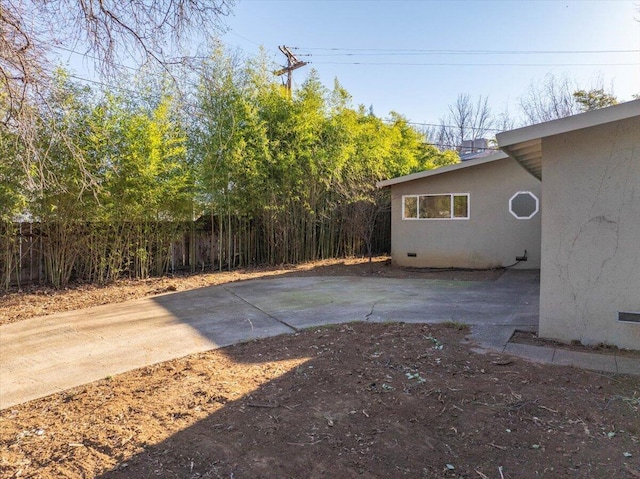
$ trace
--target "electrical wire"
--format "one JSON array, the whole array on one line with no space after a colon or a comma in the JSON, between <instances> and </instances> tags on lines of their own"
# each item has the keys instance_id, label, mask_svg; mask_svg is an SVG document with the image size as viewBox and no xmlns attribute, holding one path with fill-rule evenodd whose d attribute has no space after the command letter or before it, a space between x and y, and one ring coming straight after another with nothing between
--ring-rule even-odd
<instances>
[{"instance_id":1,"label":"electrical wire","mask_svg":"<svg viewBox=\"0 0 640 479\"><path fill-rule=\"evenodd\" d=\"M86 52L81 52L65 47L58 45L53 45L52 48L70 53L97 61L101 61L99 58ZM174 63L178 64L186 59L207 60L211 57L199 55L194 55L192 56L178 57ZM222 41L219 42L231 49L237 49L248 55L253 55L253 54L241 48ZM117 63L113 63L116 67L128 69L138 72L139 68ZM280 64L272 60L266 59L273 66L280 68Z\"/></svg>"},{"instance_id":2,"label":"electrical wire","mask_svg":"<svg viewBox=\"0 0 640 479\"><path fill-rule=\"evenodd\" d=\"M337 61L329 62L321 61L319 62L307 62L309 63L329 65L365 65L388 66L449 66L468 67L472 66L493 67L548 67L583 67L606 66L639 66L640 62L618 63L461 63L439 62L416 63L406 62L343 62Z\"/></svg>"},{"instance_id":3,"label":"electrical wire","mask_svg":"<svg viewBox=\"0 0 640 479\"><path fill-rule=\"evenodd\" d=\"M518 54L527 53L531 54L546 53L615 53L640 52L640 50L610 50L588 51L489 51L479 50L475 51L451 50L398 50L364 49L320 48L309 48L305 50L327 50L370 51L403 52L452 53L470 53L487 54L491 53L510 54ZM139 96L139 92L124 87L88 78L72 73L68 73L69 77L79 81L90 83L106 89L124 92L134 96ZM528 66L542 66L542 64L483 64L433 63L406 63L403 65L447 65L456 66L479 65ZM430 123L405 120L409 125L436 128L458 128L458 125L449 125L441 123ZM58 45L53 48L95 60L100 60L95 56ZM401 63L355 62L316 62L323 64L360 64L383 65L389 64L396 65ZM503 130L496 128L475 127L471 126L466 128L473 131L499 132ZM429 143L440 148L455 148L459 145L439 143ZM135 71L139 69L128 65L116 64L115 66ZM245 37L234 33L238 37L255 44L260 45ZM483 150L498 150L494 148L476 148ZM190 58L205 59L209 57L197 56ZM391 122L395 120L386 118L382 121ZM188 82L188 86L196 86L192 83ZM224 42L220 42L230 47L232 46ZM289 47L296 50L300 47ZM250 53L240 48L244 53ZM272 62L275 66L278 63Z\"/></svg>"},{"instance_id":4,"label":"electrical wire","mask_svg":"<svg viewBox=\"0 0 640 479\"><path fill-rule=\"evenodd\" d=\"M450 125L438 123L427 123L411 121L407 121L408 124L419 126L423 126L441 128L439 127L454 128L459 128L459 125ZM470 126L465 128L473 130L477 130L499 132L504 131L504 129L496 128L480 127L476 127ZM385 121L393 121L390 119L385 119Z\"/></svg>"},{"instance_id":5,"label":"electrical wire","mask_svg":"<svg viewBox=\"0 0 640 479\"><path fill-rule=\"evenodd\" d=\"M306 51L329 52L331 53L301 53L297 55L308 57L329 57L333 58L340 57L412 57L436 55L471 56L512 55L520 56L539 55L586 55L619 54L636 54L640 53L639 49L579 50L466 50L444 49L387 49L365 48L350 48L292 47L292 49ZM313 62L317 64L336 65L370 65L393 66L498 66L521 67L566 67L621 66L636 66L640 65L639 61L601 62L574 62L570 63L554 62L537 62L533 63L517 62L445 62L431 61L427 62L363 61L329 61L322 60Z\"/></svg>"},{"instance_id":6,"label":"electrical wire","mask_svg":"<svg viewBox=\"0 0 640 479\"><path fill-rule=\"evenodd\" d=\"M119 85L115 85L83 77L73 73L65 72L69 77L79 81L97 85L108 90L113 90L126 93L132 96L139 96L141 95L139 91L128 89ZM425 140L425 144L442 149L454 150L460 146L447 143L431 142ZM410 121L406 121L407 124L421 126L456 128L456 125L451 125L432 123L423 123ZM468 127L469 130L501 131L503 130L490 128ZM491 147L474 147L475 150L490 151L499 151L499 149ZM390 123L394 121L394 119L386 118L381 120L386 123ZM53 73L53 71L49 71L49 73Z\"/></svg>"},{"instance_id":7,"label":"electrical wire","mask_svg":"<svg viewBox=\"0 0 640 479\"><path fill-rule=\"evenodd\" d=\"M358 52L375 52L366 54L380 55L433 54L491 55L523 55L554 54L599 54L622 53L640 53L639 49L607 50L466 50L444 49L388 49L366 48L332 48L308 47L304 48L300 47L289 47L296 50L319 51ZM353 53L345 53L343 54L322 54L325 55L353 55Z\"/></svg>"}]
</instances>

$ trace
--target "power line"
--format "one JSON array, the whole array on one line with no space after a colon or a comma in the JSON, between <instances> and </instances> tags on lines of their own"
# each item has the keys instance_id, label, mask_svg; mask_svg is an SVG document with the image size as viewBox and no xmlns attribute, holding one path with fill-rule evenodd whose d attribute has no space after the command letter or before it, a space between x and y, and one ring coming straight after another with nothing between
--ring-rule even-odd
<instances>
[{"instance_id":1,"label":"power line","mask_svg":"<svg viewBox=\"0 0 640 479\"><path fill-rule=\"evenodd\" d=\"M110 84L100 81L87 78L68 72L66 74L71 78L76 80L93 84L100 86L103 88L127 93L133 96L141 95L141 92L120 86ZM459 128L455 125L449 125L442 123L430 123L405 120L406 124L417 126L423 126L439 128L443 127L448 128ZM427 142L427 144L442 148L455 149L460 145L456 145L444 143L435 143ZM470 126L466 128L473 131L479 130L497 132L503 131L503 129L478 127ZM382 118L381 120L386 123L391 123L395 121L393 118ZM494 148L478 148L476 149L497 150ZM196 85L190 84L191 87ZM49 73L53 73L51 70Z\"/></svg>"},{"instance_id":2,"label":"power line","mask_svg":"<svg viewBox=\"0 0 640 479\"><path fill-rule=\"evenodd\" d=\"M461 147L461 145L455 145L448 143L439 143L425 142L426 145L433 146L442 149L453 150L457 150L458 148L465 149L469 149L487 151L502 151L498 148L488 147Z\"/></svg>"},{"instance_id":3,"label":"power line","mask_svg":"<svg viewBox=\"0 0 640 479\"><path fill-rule=\"evenodd\" d=\"M453 55L457 56L474 55L564 55L568 54L577 55L626 54L640 54L640 49L578 50L467 50L445 49L388 49L366 48L329 48L311 47L307 48L293 47L297 50L328 52L332 53L312 53L306 54L300 53L299 56L320 57L414 57L434 55ZM369 65L392 66L462 66L505 67L583 67L606 66L636 66L640 65L639 61L623 62L580 62L566 63L558 62L554 63L544 62L529 63L519 62L441 62L437 61L419 62L369 61L321 61L314 61L315 64L336 65Z\"/></svg>"},{"instance_id":4,"label":"power line","mask_svg":"<svg viewBox=\"0 0 640 479\"><path fill-rule=\"evenodd\" d=\"M626 53L631 53L635 54L640 53L640 50L625 50L627 51L593 52L475 52L471 53L460 51L444 51L422 52L405 52L383 53L318 53L298 54L298 56L329 57L334 57L347 56L351 57L382 56L386 57L407 56L451 55L459 55L463 56L468 55L515 55L538 54L597 54Z\"/></svg>"},{"instance_id":5,"label":"power line","mask_svg":"<svg viewBox=\"0 0 640 479\"><path fill-rule=\"evenodd\" d=\"M96 80L88 78L83 77L71 72L65 71L65 75L76 80L96 85L109 90L113 90L122 92L127 93L133 96L140 95L142 92L129 89L119 85L114 85L106 83ZM42 69L50 74L54 74L55 71L47 69Z\"/></svg>"},{"instance_id":6,"label":"power line","mask_svg":"<svg viewBox=\"0 0 640 479\"><path fill-rule=\"evenodd\" d=\"M274 49L263 46L265 45L254 41L246 37L232 31L227 32L233 35L257 46L265 49L270 51L274 54L276 54L276 52ZM248 53L246 50L242 50Z\"/></svg>"},{"instance_id":7,"label":"power line","mask_svg":"<svg viewBox=\"0 0 640 479\"><path fill-rule=\"evenodd\" d=\"M55 45L52 48L64 51L97 61L101 61L99 58L86 52L80 52L66 47ZM170 62L172 64L182 64L185 59L204 60L209 60L211 57L200 55L193 55L191 56L187 56L179 57ZM225 45L231 49L236 49L240 50L246 54L254 57L254 54L234 45L220 41L224 45ZM112 62L114 66L127 69L138 72L140 68L127 65L123 65L118 63ZM276 61L266 59L270 64L278 67L280 66Z\"/></svg>"},{"instance_id":8,"label":"power line","mask_svg":"<svg viewBox=\"0 0 640 479\"><path fill-rule=\"evenodd\" d=\"M413 126L419 126L435 128L447 128L456 129L460 128L459 125L450 125L442 123L432 123L418 122L407 120L404 122ZM486 132L501 132L505 130L503 129L487 127L465 126L466 130ZM449 148L454 148L454 149L460 145L445 144L443 143L433 143L434 146ZM393 123L395 120L392 118L383 118L382 121L386 123ZM495 148L475 148L478 149L482 149L495 150ZM425 133L424 131L421 133Z\"/></svg>"},{"instance_id":9,"label":"power line","mask_svg":"<svg viewBox=\"0 0 640 479\"><path fill-rule=\"evenodd\" d=\"M287 60L287 66L273 72L275 76L280 76L286 73L287 75L287 80L286 87L289 94L291 96L292 82L292 72L297 69L302 67L308 64L308 62L301 61L292 53L288 47L283 45L284 46L279 46L280 51L284 54Z\"/></svg>"},{"instance_id":10,"label":"power line","mask_svg":"<svg viewBox=\"0 0 640 479\"><path fill-rule=\"evenodd\" d=\"M450 143L442 143L426 141L423 144L436 147L440 149L452 150L456 150L456 152L459 148L463 149L469 149L485 151L502 151L498 148L494 147L462 147L461 145L457 145Z\"/></svg>"},{"instance_id":11,"label":"power line","mask_svg":"<svg viewBox=\"0 0 640 479\"><path fill-rule=\"evenodd\" d=\"M405 122L412 125L421 126L434 127L438 128L442 127L449 128L459 128L459 125L450 125L439 123L440 124L432 123L427 123L411 121L407 121ZM471 130L477 130L499 132L504 131L503 129L483 127L470 127L464 127ZM385 119L382 121L388 122L395 121L392 119Z\"/></svg>"},{"instance_id":12,"label":"power line","mask_svg":"<svg viewBox=\"0 0 640 479\"><path fill-rule=\"evenodd\" d=\"M486 67L491 66L524 67L565 67L569 66L576 67L605 66L639 66L640 62L620 63L461 63L439 62L418 63L402 62L338 62L340 61L328 62L320 61L313 64L338 65L367 65L390 66L457 66L461 67L476 66Z\"/></svg>"},{"instance_id":13,"label":"power line","mask_svg":"<svg viewBox=\"0 0 640 479\"><path fill-rule=\"evenodd\" d=\"M91 55L86 52L79 52L75 50L58 45L53 45L52 48L74 54L97 61L101 61L98 57ZM119 64L114 62L112 62L115 67L128 69L134 71L139 71L139 69L131 66Z\"/></svg>"},{"instance_id":14,"label":"power line","mask_svg":"<svg viewBox=\"0 0 640 479\"><path fill-rule=\"evenodd\" d=\"M517 55L544 54L599 54L622 53L640 53L639 49L607 50L466 50L444 49L388 49L366 48L311 48L291 47L296 50L319 51L358 52L375 52L373 53L355 53L323 54L324 55L368 55L372 54L379 55L396 55L436 54L489 55L493 54L500 55L509 55L513 54Z\"/></svg>"}]
</instances>

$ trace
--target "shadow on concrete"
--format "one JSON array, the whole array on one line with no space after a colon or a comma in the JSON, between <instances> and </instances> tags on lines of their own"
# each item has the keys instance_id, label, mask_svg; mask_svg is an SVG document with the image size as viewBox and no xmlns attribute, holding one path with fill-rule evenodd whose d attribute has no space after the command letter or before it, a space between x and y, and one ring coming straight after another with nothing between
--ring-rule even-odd
<instances>
[{"instance_id":1,"label":"shadow on concrete","mask_svg":"<svg viewBox=\"0 0 640 479\"><path fill-rule=\"evenodd\" d=\"M537 327L538 317L539 271L507 271L494 281L466 281L350 276L314 276L274 277L237 282L155 297L152 302L172 315L179 322L192 328L216 346L224 346L242 341L291 332L314 326L355 321L427 323L456 322L477 326L484 339L492 340L491 334L501 327L510 328L509 338L514 328L529 329ZM506 339L499 335L494 339L506 344Z\"/></svg>"},{"instance_id":2,"label":"shadow on concrete","mask_svg":"<svg viewBox=\"0 0 640 479\"><path fill-rule=\"evenodd\" d=\"M479 339L505 344L515 327L525 329L537 326L538 274L534 271L507 271L494 281L464 281L357 276L285 276L224 284L43 317L2 326L3 346L1 351L0 404L3 408L140 367L244 341L290 333L314 326L355 321L429 323L452 321L473 325L474 335Z\"/></svg>"}]
</instances>

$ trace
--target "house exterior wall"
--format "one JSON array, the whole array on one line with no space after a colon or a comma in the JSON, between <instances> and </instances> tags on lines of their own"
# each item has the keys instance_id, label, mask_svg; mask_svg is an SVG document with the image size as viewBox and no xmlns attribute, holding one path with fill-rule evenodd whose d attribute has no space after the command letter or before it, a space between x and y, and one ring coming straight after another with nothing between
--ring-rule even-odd
<instances>
[{"instance_id":1,"label":"house exterior wall","mask_svg":"<svg viewBox=\"0 0 640 479\"><path fill-rule=\"evenodd\" d=\"M640 325L618 322L618 311L640 312L640 118L623 120L542 139L543 164L541 298L540 311L540 336L568 341L579 340L585 344L607 343L623 348L640 349Z\"/></svg>"},{"instance_id":2,"label":"house exterior wall","mask_svg":"<svg viewBox=\"0 0 640 479\"><path fill-rule=\"evenodd\" d=\"M393 264L408 267L424 267L491 268L511 265L527 250L528 261L517 264L517 268L534 269L540 268L540 211L530 219L517 219L509 211L509 200L518 191L531 191L538 199L542 198L540 182L529 174L514 160L508 157L503 159L397 184L391 187L392 207L392 232L391 247ZM402 195L441 194L448 193L469 194L469 219L437 220L403 220ZM416 257L409 257L408 253L414 253Z\"/></svg>"}]
</instances>

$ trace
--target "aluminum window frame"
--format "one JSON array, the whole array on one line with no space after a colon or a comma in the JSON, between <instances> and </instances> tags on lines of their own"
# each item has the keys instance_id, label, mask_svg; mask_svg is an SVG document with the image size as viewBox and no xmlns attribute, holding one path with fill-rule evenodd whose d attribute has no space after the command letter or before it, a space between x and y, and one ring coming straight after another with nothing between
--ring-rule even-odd
<instances>
[{"instance_id":1,"label":"aluminum window frame","mask_svg":"<svg viewBox=\"0 0 640 479\"><path fill-rule=\"evenodd\" d=\"M401 206L402 210L402 220L415 221L422 221L426 220L431 221L442 221L465 220L470 220L470 211L471 207L470 202L470 193L442 193L440 194L420 194L402 195L402 202ZM420 208L420 197L450 197L450 206L449 217L441 218L433 218L421 217L419 216ZM466 216L454 216L455 204L455 197L466 197ZM405 214L406 210L405 206L406 198L415 198L416 217L407 217Z\"/></svg>"}]
</instances>

